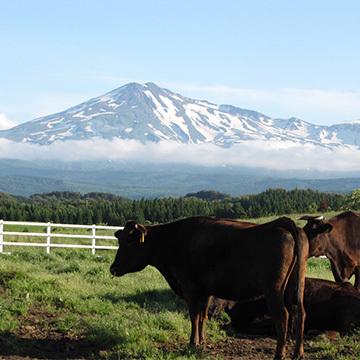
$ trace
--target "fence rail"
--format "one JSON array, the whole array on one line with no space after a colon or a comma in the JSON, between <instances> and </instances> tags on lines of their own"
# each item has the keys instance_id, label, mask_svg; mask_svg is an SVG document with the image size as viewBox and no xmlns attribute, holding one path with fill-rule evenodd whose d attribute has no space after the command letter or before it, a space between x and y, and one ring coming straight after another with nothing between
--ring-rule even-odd
<instances>
[{"instance_id":1,"label":"fence rail","mask_svg":"<svg viewBox=\"0 0 360 360\"><path fill-rule=\"evenodd\" d=\"M0 219L0 253L2 253L5 246L43 247L45 247L47 253L50 253L51 248L68 248L91 249L92 254L96 254L96 250L115 250L119 247L108 245L97 245L96 240L116 240L115 236L103 235L97 235L96 230L110 230L115 231L123 228L123 227L96 225L87 225L67 224L53 223L49 222L45 223L39 222L29 222L7 221ZM4 225L13 225L39 227L46 227L46 232L38 232L4 231ZM87 245L81 244L64 244L51 242L55 238L60 238L83 239L91 240L91 243ZM91 235L79 234L67 234L51 232L55 228L63 228L91 230ZM28 242L6 241L5 240L7 236L45 238L45 242Z\"/></svg>"},{"instance_id":2,"label":"fence rail","mask_svg":"<svg viewBox=\"0 0 360 360\"><path fill-rule=\"evenodd\" d=\"M105 235L96 235L96 230L110 230L115 231L123 228L124 227L97 225L87 225L69 224L33 222L3 221L5 220L0 219L0 253L3 253L3 246L10 246L39 247L45 247L47 253L50 253L51 248L66 248L91 249L92 254L96 255L96 250L117 250L119 246L101 245L96 245L96 240L116 240L117 237ZM46 232L39 233L33 232L4 231L4 225L18 225L23 226L46 227ZM54 233L50 230L55 228L91 229L92 235ZM84 239L91 240L91 244L87 245L81 244L68 244L54 243L50 240L54 238L61 238ZM4 241L6 236L31 237L46 238L46 242L24 242ZM324 256L320 256L320 258L327 258Z\"/></svg>"}]
</instances>

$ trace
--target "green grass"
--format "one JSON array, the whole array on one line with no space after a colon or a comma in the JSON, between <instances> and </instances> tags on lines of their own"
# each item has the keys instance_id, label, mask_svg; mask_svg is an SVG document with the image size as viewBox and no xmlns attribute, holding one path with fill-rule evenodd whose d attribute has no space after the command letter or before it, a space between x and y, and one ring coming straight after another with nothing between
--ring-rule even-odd
<instances>
[{"instance_id":1,"label":"green grass","mask_svg":"<svg viewBox=\"0 0 360 360\"><path fill-rule=\"evenodd\" d=\"M55 249L47 256L44 248L24 249L12 247L10 255L0 255L0 355L52 358L57 353L66 358L115 359L192 359L211 358L207 351L195 350L187 346L190 329L190 324L185 303L173 293L159 272L150 266L141 272L127 275L120 278L111 278L108 269L114 257L115 251L100 251L93 257L88 250ZM331 340L321 335L307 339L306 350L311 359L338 359L347 360L360 358L359 335ZM332 279L327 259L310 259L308 265L308 276ZM207 331L210 344L219 343L227 337L224 325L225 317L221 320L210 320Z\"/></svg>"},{"instance_id":2,"label":"green grass","mask_svg":"<svg viewBox=\"0 0 360 360\"><path fill-rule=\"evenodd\" d=\"M6 350L15 355L24 355L29 349L20 347L24 345L19 335L19 329L28 322L27 316L36 310L36 314L42 313L51 315L49 334L73 334L82 339L86 339L91 345L92 352L86 357L121 358L149 358L170 359L184 356L189 359L201 357L201 353L189 350L185 356L178 344L186 344L190 330L190 326L185 305L170 289L158 271L150 267L140 273L130 274L122 278L112 278L108 270L115 252L102 252L100 256L93 256L85 251L54 250L50 255L46 255L42 249L15 250L11 255L1 255L0 262L0 343L14 348ZM223 337L224 333L214 320L209 325L209 334L215 340ZM169 344L179 349L169 353L162 345Z\"/></svg>"}]
</instances>

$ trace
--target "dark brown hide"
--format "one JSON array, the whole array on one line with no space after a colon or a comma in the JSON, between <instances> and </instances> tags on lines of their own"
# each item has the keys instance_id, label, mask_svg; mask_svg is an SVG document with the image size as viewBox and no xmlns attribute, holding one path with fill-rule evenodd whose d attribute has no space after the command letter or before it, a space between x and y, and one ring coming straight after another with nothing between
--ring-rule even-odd
<instances>
[{"instance_id":1,"label":"dark brown hide","mask_svg":"<svg viewBox=\"0 0 360 360\"><path fill-rule=\"evenodd\" d=\"M236 300L264 294L277 330L277 345L275 357L279 359L284 358L288 318L284 295L287 288L292 289L291 299L297 303L297 340L295 348L295 357L303 356L303 336L304 316L303 297L306 261L308 254L308 242L303 232L299 231L292 220L284 217L268 223L246 228L235 221L203 217L193 217L166 224L142 227L146 230L141 231L135 222L127 223L123 231L117 231L116 236L119 240L119 249L110 270L113 275L120 276L130 272L138 271L149 265L156 267L166 279L173 290L187 302L192 325L191 344L197 345L205 341L205 325L210 295ZM144 242L139 241L144 232L146 233Z\"/></svg>"},{"instance_id":2,"label":"dark brown hide","mask_svg":"<svg viewBox=\"0 0 360 360\"><path fill-rule=\"evenodd\" d=\"M313 226L318 226L319 222L326 224L330 224L333 229L329 232L320 234L310 241L310 256L317 256L324 255L330 260L333 274L336 281L347 281L352 275L356 275L354 285L356 289L360 290L360 214L350 211L346 211L332 218L325 222L321 220L316 220L309 218L308 222L304 228L304 230Z\"/></svg>"},{"instance_id":3,"label":"dark brown hide","mask_svg":"<svg viewBox=\"0 0 360 360\"><path fill-rule=\"evenodd\" d=\"M304 302L306 313L305 330L338 331L343 335L349 333L356 328L360 326L360 293L349 283L338 283L330 281L318 279L306 278L304 298ZM263 296L240 302L236 302L214 298L210 306L211 314L218 314L225 309L231 319L231 323L233 327L241 331L256 333L274 333L274 328L273 324L269 317L269 313L265 299Z\"/></svg>"}]
</instances>

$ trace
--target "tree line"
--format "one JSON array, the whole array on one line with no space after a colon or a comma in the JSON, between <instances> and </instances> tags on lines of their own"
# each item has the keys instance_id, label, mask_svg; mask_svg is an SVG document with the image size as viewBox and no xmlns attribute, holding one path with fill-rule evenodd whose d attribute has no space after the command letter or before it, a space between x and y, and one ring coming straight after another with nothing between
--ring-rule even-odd
<instances>
[{"instance_id":1,"label":"tree line","mask_svg":"<svg viewBox=\"0 0 360 360\"><path fill-rule=\"evenodd\" d=\"M127 220L132 219L144 223L159 223L171 221L184 217L200 215L238 219L242 219L294 213L313 213L317 211L342 210L351 196L332 193L326 193L315 191L309 189L305 190L297 189L289 191L282 189L270 189L259 194L238 197L234 197L211 191L203 191L178 198L167 197L163 198L134 200L110 194L100 193L89 193L84 195L73 192L56 192L33 195L29 198L15 197L4 193L0 194L0 219L16 221L33 221L62 223L123 225Z\"/></svg>"}]
</instances>

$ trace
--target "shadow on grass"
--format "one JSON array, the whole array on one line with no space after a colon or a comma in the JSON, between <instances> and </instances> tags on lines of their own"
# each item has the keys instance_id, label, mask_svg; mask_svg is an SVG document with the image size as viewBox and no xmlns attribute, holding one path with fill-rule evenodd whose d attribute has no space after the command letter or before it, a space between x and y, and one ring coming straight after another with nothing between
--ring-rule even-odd
<instances>
[{"instance_id":1,"label":"shadow on grass","mask_svg":"<svg viewBox=\"0 0 360 360\"><path fill-rule=\"evenodd\" d=\"M40 359L80 359L78 358L94 359L99 358L99 352L105 348L102 346L83 338L54 338L56 339L50 338L34 339L21 337L11 333L0 333L0 359L4 356L15 356Z\"/></svg>"},{"instance_id":2,"label":"shadow on grass","mask_svg":"<svg viewBox=\"0 0 360 360\"><path fill-rule=\"evenodd\" d=\"M110 301L115 304L121 302L132 303L144 308L148 311L154 313L158 313L162 311L170 311L188 313L187 307L184 301L175 294L172 290L168 289L163 289L161 290L154 290L146 291L124 296L125 295L119 295L112 293L108 293L101 296L102 299L105 300Z\"/></svg>"}]
</instances>

